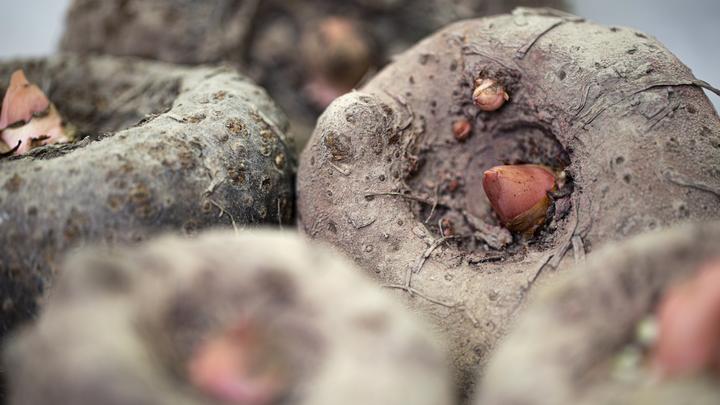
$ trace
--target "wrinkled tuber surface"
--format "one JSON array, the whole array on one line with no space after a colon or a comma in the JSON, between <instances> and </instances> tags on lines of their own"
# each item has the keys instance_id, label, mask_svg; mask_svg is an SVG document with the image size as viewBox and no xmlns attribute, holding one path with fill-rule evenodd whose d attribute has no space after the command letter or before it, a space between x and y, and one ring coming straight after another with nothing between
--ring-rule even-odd
<instances>
[{"instance_id":1,"label":"wrinkled tuber surface","mask_svg":"<svg viewBox=\"0 0 720 405\"><path fill-rule=\"evenodd\" d=\"M409 305L431 315L450 340L461 384L467 388L482 369L486 356L523 303L529 289L603 243L683 221L700 221L719 217L720 203L720 119L689 69L657 41L631 29L601 26L564 13L520 8L511 14L453 24L432 36L398 58L358 92L337 99L321 117L312 138L302 156L298 177L298 210L301 226L309 236L339 245L386 286L407 297ZM516 164L540 164L558 173L558 187L542 227L528 239L501 228L482 187L484 172L495 166ZM503 84L510 98L498 111L480 111L472 99L478 77L494 78ZM473 127L465 137L457 138L459 121Z\"/></svg>"},{"instance_id":2,"label":"wrinkled tuber surface","mask_svg":"<svg viewBox=\"0 0 720 405\"><path fill-rule=\"evenodd\" d=\"M138 241L160 231L176 230L191 233L203 228L261 223L291 223L293 215L293 151L284 132L288 123L263 90L232 70L213 68L180 68L162 64L110 58L59 56L50 59L9 62L0 65L0 78L21 67L33 82L45 84L48 94L64 117L74 123L82 140L70 145L41 147L24 156L0 159L0 292L3 302L0 312L0 337L20 321L32 316L45 289L50 285L57 271L58 260L70 249L88 241L109 243Z\"/></svg>"},{"instance_id":3,"label":"wrinkled tuber surface","mask_svg":"<svg viewBox=\"0 0 720 405\"><path fill-rule=\"evenodd\" d=\"M10 377L10 404L27 405L54 403L82 404L251 404L446 405L453 404L450 373L437 340L398 303L366 279L351 263L325 248L312 246L295 234L255 230L238 234L230 232L215 233L190 240L167 237L134 249L84 251L70 259L37 324L27 328L9 343L5 358ZM228 376L223 361L232 361L232 353L208 360L208 343L220 354L229 344L254 356L251 369L243 368L243 357L235 357L240 366L231 376L244 391L241 395L258 394L242 402L222 401L232 390L213 391ZM202 370L215 384L191 384ZM276 377L277 385L258 384L258 376ZM234 343L216 340L229 328Z\"/></svg>"},{"instance_id":4,"label":"wrinkled tuber surface","mask_svg":"<svg viewBox=\"0 0 720 405\"><path fill-rule=\"evenodd\" d=\"M298 147L302 147L313 128L317 115L333 97L345 92L385 63L394 55L435 30L455 20L510 11L516 4L563 7L563 0L462 0L449 2L445 0L418 1L408 0L299 0L211 0L199 1L177 0L74 0L68 15L67 28L61 46L66 51L140 56L172 62L193 64L225 61L240 67L265 88L290 116L293 130L299 137ZM337 17L357 26L338 36L328 32L328 26L338 26ZM317 74L327 70L342 72L340 78Z\"/></svg>"},{"instance_id":5,"label":"wrinkled tuber surface","mask_svg":"<svg viewBox=\"0 0 720 405\"><path fill-rule=\"evenodd\" d=\"M517 403L532 405L549 404L557 405L568 404L714 404L720 402L720 391L715 377L708 374L686 378L657 380L646 360L631 377L620 378L614 371L614 360L632 337L637 324L650 314L657 312L660 299L675 283L699 271L706 262L720 257L720 222L709 225L694 225L645 235L606 247L592 254L587 263L576 266L567 278L540 291L492 357L476 403L486 405Z\"/></svg>"}]
</instances>

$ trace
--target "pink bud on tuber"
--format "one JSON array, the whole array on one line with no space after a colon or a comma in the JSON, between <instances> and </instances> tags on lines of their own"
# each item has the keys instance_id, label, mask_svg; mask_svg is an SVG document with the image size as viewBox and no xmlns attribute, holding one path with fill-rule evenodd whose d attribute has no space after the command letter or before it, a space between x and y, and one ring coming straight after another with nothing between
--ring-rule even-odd
<instances>
[{"instance_id":1,"label":"pink bud on tuber","mask_svg":"<svg viewBox=\"0 0 720 405\"><path fill-rule=\"evenodd\" d=\"M263 356L265 351L261 349L262 343L259 338L252 333L246 325L209 338L198 346L187 366L187 372L191 383L202 392L211 397L229 404L246 405L267 405L274 402L283 390L284 384L279 372L268 365Z\"/></svg>"},{"instance_id":2,"label":"pink bud on tuber","mask_svg":"<svg viewBox=\"0 0 720 405\"><path fill-rule=\"evenodd\" d=\"M70 141L65 132L62 119L53 104L51 106L48 114L42 117L35 117L28 123L19 127L7 128L3 130L1 136L2 140L10 146L17 145L20 141L20 145L15 154L20 155L26 153L33 148L44 145L56 143L65 143Z\"/></svg>"},{"instance_id":3,"label":"pink bud on tuber","mask_svg":"<svg viewBox=\"0 0 720 405\"><path fill-rule=\"evenodd\" d=\"M543 224L550 204L549 192L555 189L555 176L552 171L545 167L537 165L509 165L494 167L484 173L483 186L491 205L502 223L513 232L521 232L527 234L533 233L537 227Z\"/></svg>"},{"instance_id":4,"label":"pink bud on tuber","mask_svg":"<svg viewBox=\"0 0 720 405\"><path fill-rule=\"evenodd\" d=\"M12 74L10 84L3 101L2 110L0 114L0 139L11 148L20 145L14 153L18 155L23 154L35 147L48 144L69 142L70 140L64 127L62 118L55 107L37 86L29 83L22 70L18 70Z\"/></svg>"},{"instance_id":5,"label":"pink bud on tuber","mask_svg":"<svg viewBox=\"0 0 720 405\"><path fill-rule=\"evenodd\" d=\"M505 102L509 100L509 95L505 90L504 86L493 79L484 78L476 79L475 88L473 92L473 100L475 104L480 110L488 112L496 111L503 106Z\"/></svg>"},{"instance_id":6,"label":"pink bud on tuber","mask_svg":"<svg viewBox=\"0 0 720 405\"><path fill-rule=\"evenodd\" d=\"M472 130L472 126L470 122L465 118L461 118L453 123L452 127L453 133L454 138L459 142L464 142L468 139L470 135Z\"/></svg>"},{"instance_id":7,"label":"pink bud on tuber","mask_svg":"<svg viewBox=\"0 0 720 405\"><path fill-rule=\"evenodd\" d=\"M0 131L17 123L30 121L34 114L42 113L48 109L50 102L42 91L35 84L30 84L22 70L17 70L11 76L10 83L3 100L2 111L0 114Z\"/></svg>"},{"instance_id":8,"label":"pink bud on tuber","mask_svg":"<svg viewBox=\"0 0 720 405\"><path fill-rule=\"evenodd\" d=\"M670 288L663 297L658 312L659 335L653 351L652 360L653 367L664 377L686 376L699 373L720 365L720 259L703 266L699 273L691 279Z\"/></svg>"}]
</instances>

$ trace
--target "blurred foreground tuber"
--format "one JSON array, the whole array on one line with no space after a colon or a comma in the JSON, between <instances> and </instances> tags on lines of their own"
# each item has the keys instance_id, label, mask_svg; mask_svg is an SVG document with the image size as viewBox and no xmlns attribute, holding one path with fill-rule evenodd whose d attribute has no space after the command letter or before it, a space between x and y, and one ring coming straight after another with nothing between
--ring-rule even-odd
<instances>
[{"instance_id":1,"label":"blurred foreground tuber","mask_svg":"<svg viewBox=\"0 0 720 405\"><path fill-rule=\"evenodd\" d=\"M323 247L312 246L294 234L255 230L238 234L230 232L209 234L189 241L169 236L133 249L85 250L65 263L62 276L38 322L13 338L6 353L6 366L10 373L10 404L29 405L54 403L73 404L157 405L162 404L224 404L265 405L269 404L452 405L451 379L443 353L433 336L400 306L363 276L347 261Z\"/></svg>"}]
</instances>

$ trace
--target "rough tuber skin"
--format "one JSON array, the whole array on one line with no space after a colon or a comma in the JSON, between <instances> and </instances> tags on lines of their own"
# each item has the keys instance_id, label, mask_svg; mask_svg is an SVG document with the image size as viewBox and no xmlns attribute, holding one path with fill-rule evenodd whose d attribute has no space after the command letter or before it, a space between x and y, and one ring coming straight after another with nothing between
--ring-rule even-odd
<instances>
[{"instance_id":1,"label":"rough tuber skin","mask_svg":"<svg viewBox=\"0 0 720 405\"><path fill-rule=\"evenodd\" d=\"M493 405L516 403L532 405L609 404L641 405L652 404L714 404L720 402L720 391L716 375L710 374L658 379L651 360L652 353L639 365L632 378L619 380L612 373L614 360L622 349L633 340L634 332L640 322L657 311L662 297L675 291L677 283L690 279L708 279L707 265L716 263L720 249L720 222L705 224L693 224L662 231L656 231L606 246L590 255L586 263L579 263L559 280L537 292L533 300L492 355L474 404ZM703 315L686 306L683 316L673 316L676 328L685 318L695 324ZM695 335L692 328L674 330L675 337L684 332ZM706 286L717 292L717 272L713 272L714 284ZM698 346L681 348L686 355Z\"/></svg>"},{"instance_id":2,"label":"rough tuber skin","mask_svg":"<svg viewBox=\"0 0 720 405\"><path fill-rule=\"evenodd\" d=\"M62 55L46 60L17 61L0 64L0 78L22 67L33 82L50 82L48 97L58 101L58 109L75 124L82 139L73 144L44 146L22 156L0 160L0 290L3 303L0 312L0 338L20 322L33 316L59 271L59 261L69 250L87 243L137 242L159 232L174 231L190 235L208 227L225 227L264 223L292 223L294 158L291 141L286 134L287 121L264 91L229 68L186 68L127 59Z\"/></svg>"},{"instance_id":3,"label":"rough tuber skin","mask_svg":"<svg viewBox=\"0 0 720 405\"><path fill-rule=\"evenodd\" d=\"M61 45L62 50L87 54L97 53L124 56L130 55L184 64L228 62L246 72L257 82L264 87L289 115L293 131L299 139L298 148L302 148L314 127L318 114L335 98L345 93L418 40L445 25L461 19L507 12L519 4L563 8L563 0L403 0L213 0L195 1L159 0L74 0L68 12L66 30ZM315 46L313 38L329 30L333 39L322 47ZM317 74L331 66L343 66L340 77Z\"/></svg>"},{"instance_id":4,"label":"rough tuber skin","mask_svg":"<svg viewBox=\"0 0 720 405\"><path fill-rule=\"evenodd\" d=\"M339 98L324 112L301 159L298 176L298 210L300 226L309 236L334 244L346 252L381 283L406 298L409 306L430 316L451 343L459 384L467 393L483 370L487 357L536 284L543 284L591 251L607 242L686 221L708 221L720 217L720 174L716 166L720 158L720 119L689 69L657 41L632 29L604 27L561 12L518 8L513 14L456 23L425 39L388 66L359 91ZM498 165L539 164L558 172L558 192L553 194L545 224L527 241L504 234L482 187L484 172ZM513 99L494 112L481 111L473 102L474 81L481 76L500 79ZM454 138L453 122L468 118L473 133L462 144ZM442 239L438 223L443 217L452 221L455 237ZM450 174L461 181L462 187L449 191L445 181Z\"/></svg>"},{"instance_id":5,"label":"rough tuber skin","mask_svg":"<svg viewBox=\"0 0 720 405\"><path fill-rule=\"evenodd\" d=\"M34 405L53 403L85 405L102 403L120 405L199 404L430 405L453 405L450 372L441 348L432 333L345 259L324 247L313 245L292 233L253 230L245 232L217 232L190 239L166 237L135 248L86 250L71 257L64 265L62 275L39 319L13 338L4 354L10 378L10 405Z\"/></svg>"}]
</instances>

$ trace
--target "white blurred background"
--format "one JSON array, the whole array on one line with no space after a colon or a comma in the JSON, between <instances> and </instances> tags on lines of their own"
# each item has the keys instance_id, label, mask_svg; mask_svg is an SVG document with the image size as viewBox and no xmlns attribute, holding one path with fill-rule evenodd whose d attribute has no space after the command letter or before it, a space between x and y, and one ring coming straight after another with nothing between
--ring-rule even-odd
<instances>
[{"instance_id":1,"label":"white blurred background","mask_svg":"<svg viewBox=\"0 0 720 405\"><path fill-rule=\"evenodd\" d=\"M631 27L655 36L691 68L698 78L709 82L716 87L720 86L720 0L569 0L575 13L604 24ZM0 59L21 56L33 56L46 55L55 51L63 29L64 13L71 0L0 0L0 8L4 17L0 23ZM717 96L709 95L717 109L720 110L720 100Z\"/></svg>"}]
</instances>

